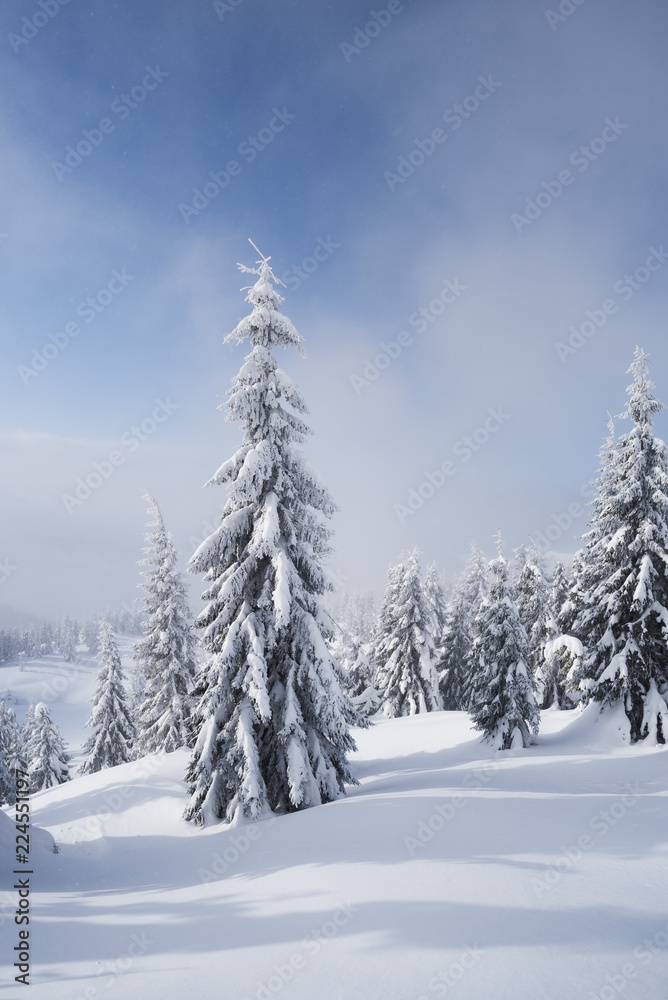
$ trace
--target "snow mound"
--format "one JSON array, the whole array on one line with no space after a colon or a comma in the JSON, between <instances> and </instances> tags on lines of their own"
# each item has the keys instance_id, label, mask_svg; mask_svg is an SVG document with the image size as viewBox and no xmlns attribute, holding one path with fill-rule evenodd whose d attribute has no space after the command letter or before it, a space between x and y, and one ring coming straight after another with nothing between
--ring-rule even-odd
<instances>
[{"instance_id":1,"label":"snow mound","mask_svg":"<svg viewBox=\"0 0 668 1000\"><path fill-rule=\"evenodd\" d=\"M630 726L622 702L602 709L600 703L592 701L557 736L552 738L552 746L556 741L583 749L596 749L610 751L630 744Z\"/></svg>"},{"instance_id":2,"label":"snow mound","mask_svg":"<svg viewBox=\"0 0 668 1000\"><path fill-rule=\"evenodd\" d=\"M0 810L0 858L2 862L2 869L5 873L15 868L16 830L15 823L5 810ZM52 836L49 832L31 824L29 832L30 838L30 856L37 856L40 862L44 860L47 855L57 853L58 849Z\"/></svg>"}]
</instances>

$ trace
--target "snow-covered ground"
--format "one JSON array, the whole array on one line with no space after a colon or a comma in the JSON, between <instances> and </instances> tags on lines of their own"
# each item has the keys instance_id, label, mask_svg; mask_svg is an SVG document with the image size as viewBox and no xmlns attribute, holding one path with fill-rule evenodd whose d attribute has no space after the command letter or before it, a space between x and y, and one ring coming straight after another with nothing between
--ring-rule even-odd
<instances>
[{"instance_id":1,"label":"snow-covered ground","mask_svg":"<svg viewBox=\"0 0 668 1000\"><path fill-rule=\"evenodd\" d=\"M248 826L194 829L183 822L185 752L150 758L81 778L33 797L33 820L53 834L61 853L41 855L33 880L33 995L59 1000L137 998L224 1000L416 1000L446 996L466 1000L589 1000L593 997L664 1000L668 968L668 757L664 749L625 746L616 717L600 722L591 710L582 715L545 711L539 744L532 749L494 754L481 744L463 714L442 712L379 723L357 734L356 768L361 784L336 803ZM67 740L80 745L96 664L88 659L70 685L47 701ZM61 665L29 662L20 674L14 664L0 669L0 688L20 696L19 716ZM14 926L4 917L2 960L7 962ZM2 903L16 905L7 874L3 874Z\"/></svg>"}]
</instances>

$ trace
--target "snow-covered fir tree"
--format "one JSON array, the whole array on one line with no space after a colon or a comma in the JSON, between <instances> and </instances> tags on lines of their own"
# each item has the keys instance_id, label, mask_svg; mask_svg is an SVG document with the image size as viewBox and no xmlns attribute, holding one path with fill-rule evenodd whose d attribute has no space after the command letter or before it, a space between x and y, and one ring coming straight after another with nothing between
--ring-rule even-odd
<instances>
[{"instance_id":1,"label":"snow-covered fir tree","mask_svg":"<svg viewBox=\"0 0 668 1000\"><path fill-rule=\"evenodd\" d=\"M516 551L516 561L517 569L513 587L515 604L521 621L527 634L530 652L528 664L534 673L542 663L545 643L551 635L550 623L553 617L550 601L549 583L546 578L542 556L536 547L520 546Z\"/></svg>"},{"instance_id":2,"label":"snow-covered fir tree","mask_svg":"<svg viewBox=\"0 0 668 1000\"><path fill-rule=\"evenodd\" d=\"M554 619L557 621L562 608L568 598L570 586L570 581L564 565L561 561L557 560L554 565L552 576L550 583L550 592L549 601Z\"/></svg>"},{"instance_id":3,"label":"snow-covered fir tree","mask_svg":"<svg viewBox=\"0 0 668 1000\"><path fill-rule=\"evenodd\" d=\"M43 656L39 637L39 633L35 625L32 625L28 628L23 630L22 639L23 652L30 658Z\"/></svg>"},{"instance_id":4,"label":"snow-covered fir tree","mask_svg":"<svg viewBox=\"0 0 668 1000\"><path fill-rule=\"evenodd\" d=\"M547 608L548 612L545 619L543 640L541 644L541 658L536 668L535 675L537 683L537 699L542 709L554 708L569 709L573 707L575 701L566 689L566 676L572 664L569 645L559 640L563 632L560 622L560 615L567 603L569 596L569 581L563 563L556 561L549 591Z\"/></svg>"},{"instance_id":5,"label":"snow-covered fir tree","mask_svg":"<svg viewBox=\"0 0 668 1000\"><path fill-rule=\"evenodd\" d=\"M457 592L447 606L446 611L439 665L439 686L444 710L468 710L471 694L468 681L469 675L468 666L470 658L471 640L468 625L468 618L462 595Z\"/></svg>"},{"instance_id":6,"label":"snow-covered fir tree","mask_svg":"<svg viewBox=\"0 0 668 1000\"><path fill-rule=\"evenodd\" d=\"M571 571L569 575L568 587L565 599L557 613L556 618L558 629L561 634L573 634L575 621L582 606L584 590L583 586L584 572L584 549L575 552Z\"/></svg>"},{"instance_id":7,"label":"snow-covered fir tree","mask_svg":"<svg viewBox=\"0 0 668 1000\"><path fill-rule=\"evenodd\" d=\"M9 756L9 764L11 768L22 765L23 759L22 751L21 730L14 709L7 705L3 701L0 705L0 718L2 718L2 725L7 734L7 745Z\"/></svg>"},{"instance_id":8,"label":"snow-covered fir tree","mask_svg":"<svg viewBox=\"0 0 668 1000\"><path fill-rule=\"evenodd\" d=\"M426 569L424 585L424 593L432 613L433 622L432 635L435 647L439 650L442 645L447 613L447 603L445 591L435 563L430 563Z\"/></svg>"},{"instance_id":9,"label":"snow-covered fir tree","mask_svg":"<svg viewBox=\"0 0 668 1000\"><path fill-rule=\"evenodd\" d=\"M4 745L4 735L0 729L0 805L13 804L15 800L15 780L7 761L8 754L6 752Z\"/></svg>"},{"instance_id":10,"label":"snow-covered fir tree","mask_svg":"<svg viewBox=\"0 0 668 1000\"><path fill-rule=\"evenodd\" d=\"M376 606L374 596L370 590L365 591L355 595L354 606L352 610L351 622L351 626L355 635L364 643L368 643L372 642L376 621Z\"/></svg>"},{"instance_id":11,"label":"snow-covered fir tree","mask_svg":"<svg viewBox=\"0 0 668 1000\"><path fill-rule=\"evenodd\" d=\"M34 792L60 784L70 780L69 765L70 757L66 751L58 726L52 721L48 707L45 703L41 702L35 706L32 730L27 746L27 755L30 786L30 791Z\"/></svg>"},{"instance_id":12,"label":"snow-covered fir tree","mask_svg":"<svg viewBox=\"0 0 668 1000\"><path fill-rule=\"evenodd\" d=\"M390 647L395 628L395 612L403 570L403 563L401 562L388 568L387 582L377 619L373 639L372 665L376 674L390 656Z\"/></svg>"},{"instance_id":13,"label":"snow-covered fir tree","mask_svg":"<svg viewBox=\"0 0 668 1000\"><path fill-rule=\"evenodd\" d=\"M4 701L0 701L0 804L13 804L15 800L15 789L16 785L14 771L19 758L20 731L14 711L6 705Z\"/></svg>"},{"instance_id":14,"label":"snow-covered fir tree","mask_svg":"<svg viewBox=\"0 0 668 1000\"><path fill-rule=\"evenodd\" d=\"M99 649L100 619L90 616L85 621L80 634L80 641L85 644L89 652L93 656L97 656Z\"/></svg>"},{"instance_id":15,"label":"snow-covered fir tree","mask_svg":"<svg viewBox=\"0 0 668 1000\"><path fill-rule=\"evenodd\" d=\"M534 695L534 681L528 664L529 642L513 598L507 561L502 554L500 535L498 542L499 555L489 565L491 583L489 593L478 615L474 653L480 663L474 678L471 715L474 727L483 732L485 740L499 750L530 746L538 729L540 718Z\"/></svg>"},{"instance_id":16,"label":"snow-covered fir tree","mask_svg":"<svg viewBox=\"0 0 668 1000\"><path fill-rule=\"evenodd\" d=\"M455 590L456 598L461 602L463 617L462 629L466 639L465 657L459 669L462 682L459 688L466 693L466 702L460 707L469 709L475 676L479 667L479 661L473 650L476 638L476 630L480 612L486 600L489 590L489 578L488 561L483 552L474 541L470 547L469 557L461 580Z\"/></svg>"},{"instance_id":17,"label":"snow-covered fir tree","mask_svg":"<svg viewBox=\"0 0 668 1000\"><path fill-rule=\"evenodd\" d=\"M348 692L356 708L361 715L368 718L376 712L380 706L380 696L373 683L373 670L370 658L372 647L369 642L358 646L355 658L347 668L348 682Z\"/></svg>"},{"instance_id":18,"label":"snow-covered fir tree","mask_svg":"<svg viewBox=\"0 0 668 1000\"><path fill-rule=\"evenodd\" d=\"M458 589L469 617L474 618L478 615L481 605L489 590L489 582L488 561L479 546L475 542L470 545L469 557L465 567L461 583Z\"/></svg>"},{"instance_id":19,"label":"snow-covered fir tree","mask_svg":"<svg viewBox=\"0 0 668 1000\"><path fill-rule=\"evenodd\" d=\"M24 723L20 728L19 737L19 749L21 757L27 762L28 760L28 748L35 726L35 704L31 702L28 706Z\"/></svg>"},{"instance_id":20,"label":"snow-covered fir tree","mask_svg":"<svg viewBox=\"0 0 668 1000\"><path fill-rule=\"evenodd\" d=\"M47 655L53 653L53 646L54 642L52 625L46 621L41 625L39 636L40 647L43 655Z\"/></svg>"},{"instance_id":21,"label":"snow-covered fir tree","mask_svg":"<svg viewBox=\"0 0 668 1000\"><path fill-rule=\"evenodd\" d=\"M100 649L99 658L102 664L97 676L95 692L91 700L92 710L85 727L93 729L93 733L82 748L86 758L81 768L81 774L92 773L133 760L134 727L127 701L120 656L111 626L106 621L100 624Z\"/></svg>"},{"instance_id":22,"label":"snow-covered fir tree","mask_svg":"<svg viewBox=\"0 0 668 1000\"><path fill-rule=\"evenodd\" d=\"M344 686L352 701L362 716L367 717L377 710L379 703L378 695L373 686L373 668L371 662L372 644L361 642L358 636L351 633L339 622L335 622L335 633L330 648L333 655L343 668L343 678Z\"/></svg>"},{"instance_id":23,"label":"snow-covered fir tree","mask_svg":"<svg viewBox=\"0 0 668 1000\"><path fill-rule=\"evenodd\" d=\"M377 710L379 702L377 693L373 686L374 669L372 663L374 630L375 626L374 600L371 592L351 593L344 591L333 616L335 627L331 648L334 657L343 666L345 673L344 679L346 688L353 702L363 716L367 717Z\"/></svg>"},{"instance_id":24,"label":"snow-covered fir tree","mask_svg":"<svg viewBox=\"0 0 668 1000\"><path fill-rule=\"evenodd\" d=\"M376 618L373 594L369 591L358 593L351 593L344 590L333 615L335 622L358 643L367 643L372 641L376 623Z\"/></svg>"},{"instance_id":25,"label":"snow-covered fir tree","mask_svg":"<svg viewBox=\"0 0 668 1000\"><path fill-rule=\"evenodd\" d=\"M437 669L438 655L432 638L433 624L432 610L425 595L421 580L418 552L414 551L401 565L395 599L390 616L391 629L383 646L385 659L377 669L375 683L381 701L383 713L391 718L441 709Z\"/></svg>"},{"instance_id":26,"label":"snow-covered fir tree","mask_svg":"<svg viewBox=\"0 0 668 1000\"><path fill-rule=\"evenodd\" d=\"M535 694L537 702L542 709L557 708L573 708L573 703L565 690L565 654L568 650L560 640L560 634L554 618L547 621L546 637L542 647L542 660L537 663L534 675L536 686Z\"/></svg>"},{"instance_id":27,"label":"snow-covered fir tree","mask_svg":"<svg viewBox=\"0 0 668 1000\"><path fill-rule=\"evenodd\" d=\"M584 564L585 554L582 548L575 553L571 571L567 579L567 587L560 606L555 615L555 626L554 635L546 645L546 657L550 662L545 664L546 683L543 707L551 707L544 702L549 696L550 682L546 675L551 674L554 680L554 691L558 699L559 708L570 709L582 700L582 693L578 687L574 677L581 661L583 651L581 642L575 635L575 625L584 604Z\"/></svg>"},{"instance_id":28,"label":"snow-covered fir tree","mask_svg":"<svg viewBox=\"0 0 668 1000\"><path fill-rule=\"evenodd\" d=\"M352 664L356 660L358 651L362 643L360 639L350 629L349 625L343 616L337 615L333 617L334 627L333 635L330 645L331 650L338 663L339 662L348 672Z\"/></svg>"},{"instance_id":29,"label":"snow-covered fir tree","mask_svg":"<svg viewBox=\"0 0 668 1000\"><path fill-rule=\"evenodd\" d=\"M646 355L637 347L630 371L633 376L627 407L621 417L634 425L614 443L609 441L602 469L583 561L583 601L572 630L584 645L584 656L572 673L572 681L583 693L584 701L598 701L603 708L622 703L629 723L631 741L665 742L668 729L668 656L665 649L668 639L668 461L665 443L654 436L653 419L664 405L653 395Z\"/></svg>"},{"instance_id":30,"label":"snow-covered fir tree","mask_svg":"<svg viewBox=\"0 0 668 1000\"><path fill-rule=\"evenodd\" d=\"M78 628L76 622L66 616L60 626L60 636L59 651L67 663L74 663L77 661L77 654Z\"/></svg>"},{"instance_id":31,"label":"snow-covered fir tree","mask_svg":"<svg viewBox=\"0 0 668 1000\"><path fill-rule=\"evenodd\" d=\"M268 810L292 811L336 799L354 779L346 754L356 747L348 727L361 721L342 685L342 670L328 648L333 622L324 609L323 596L332 588L324 569L331 533L323 519L331 517L337 508L299 448L310 432L303 418L309 412L299 388L277 365L272 349L293 347L303 356L302 338L278 308L282 302L268 259L263 258L255 269L241 268L258 276L246 297L253 310L226 339L241 342L249 338L252 349L228 392L227 419L242 422L244 433L241 449L216 472L209 484L231 485L220 525L199 547L190 561L190 570L205 573L209 586L203 596L208 604L197 620L209 658L197 677L195 723L197 740L187 776L192 796L185 817L196 824L225 817L232 822L258 818Z\"/></svg>"},{"instance_id":32,"label":"snow-covered fir tree","mask_svg":"<svg viewBox=\"0 0 668 1000\"><path fill-rule=\"evenodd\" d=\"M171 537L166 531L161 512L154 498L146 494L142 497L148 504L150 530L145 537L147 544L140 565L145 566L143 589L146 594L144 605L144 637L134 646L134 656L137 663L137 699L135 725L137 730L135 756L143 756L156 752L170 752L188 744L192 701L189 695L197 668L195 637L191 628L185 580L177 567L177 556Z\"/></svg>"},{"instance_id":33,"label":"snow-covered fir tree","mask_svg":"<svg viewBox=\"0 0 668 1000\"><path fill-rule=\"evenodd\" d=\"M616 466L618 453L614 421L610 414L607 427L608 433L599 452L599 473L593 482L594 498L589 504L594 511L583 539L586 545L575 553L572 569L568 596L557 617L558 622L564 634L575 635L580 639L586 638L582 626L588 615L586 608L594 599L594 595L607 578L608 570L605 552L616 530L614 521L606 517L598 517L596 512L615 509L619 480ZM577 688L572 677L569 683L572 690Z\"/></svg>"}]
</instances>

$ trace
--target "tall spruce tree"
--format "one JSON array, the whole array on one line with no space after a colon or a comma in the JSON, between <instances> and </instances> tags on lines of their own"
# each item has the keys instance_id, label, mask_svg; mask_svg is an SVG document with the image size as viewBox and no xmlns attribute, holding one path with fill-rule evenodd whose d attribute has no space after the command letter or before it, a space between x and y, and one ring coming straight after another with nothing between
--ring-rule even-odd
<instances>
[{"instance_id":1,"label":"tall spruce tree","mask_svg":"<svg viewBox=\"0 0 668 1000\"><path fill-rule=\"evenodd\" d=\"M401 566L394 602L391 607L390 620L391 630L387 635L383 645L384 659L376 673L375 685L380 697L383 713L390 717L411 715L441 708L437 669L438 656L433 641L433 613L422 587L418 554L415 550Z\"/></svg>"},{"instance_id":2,"label":"tall spruce tree","mask_svg":"<svg viewBox=\"0 0 668 1000\"><path fill-rule=\"evenodd\" d=\"M475 674L471 714L474 727L483 732L485 740L499 750L530 746L533 742L532 735L537 733L540 718L534 695L534 682L528 663L530 652L528 638L513 599L507 560L503 557L500 535L498 545L499 554L489 565L491 581L490 591L478 614L474 652L480 664Z\"/></svg>"},{"instance_id":3,"label":"tall spruce tree","mask_svg":"<svg viewBox=\"0 0 668 1000\"><path fill-rule=\"evenodd\" d=\"M45 703L41 702L35 706L33 727L27 746L28 767L31 792L36 792L70 780L69 765L70 757L67 753L58 727L51 719L49 709Z\"/></svg>"},{"instance_id":4,"label":"tall spruce tree","mask_svg":"<svg viewBox=\"0 0 668 1000\"><path fill-rule=\"evenodd\" d=\"M96 690L91 700L92 710L86 725L95 731L82 747L86 758L80 769L81 774L92 773L133 760L132 744L135 736L134 727L128 706L120 657L111 626L106 621L100 624L100 658L102 665L96 679Z\"/></svg>"},{"instance_id":5,"label":"tall spruce tree","mask_svg":"<svg viewBox=\"0 0 668 1000\"><path fill-rule=\"evenodd\" d=\"M134 657L137 662L137 691L135 756L143 756L157 752L170 752L188 744L191 707L190 692L197 669L196 640L189 623L190 617L185 580L177 567L177 556L171 537L166 531L159 505L148 493L143 496L148 505L150 531L144 536L147 543L140 565L148 567L144 574L144 637L134 646Z\"/></svg>"},{"instance_id":6,"label":"tall spruce tree","mask_svg":"<svg viewBox=\"0 0 668 1000\"><path fill-rule=\"evenodd\" d=\"M654 395L645 353L638 347L629 370L634 380L628 388L629 401L622 417L634 425L614 443L608 442L585 552L584 597L573 631L584 643L585 653L572 678L588 701L600 702L602 709L621 702L628 718L631 742L647 739L662 743L666 741L668 724L668 651L668 460L665 443L654 436L653 419L664 407Z\"/></svg>"},{"instance_id":7,"label":"tall spruce tree","mask_svg":"<svg viewBox=\"0 0 668 1000\"><path fill-rule=\"evenodd\" d=\"M258 277L246 296L253 310L226 339L241 342L249 338L252 348L228 392L227 418L244 426L242 447L215 474L209 485L231 484L220 526L197 548L188 568L207 574L206 607L197 620L209 658L195 682L197 740L187 775L191 796L185 818L199 824L224 817L233 822L259 818L266 810L291 811L337 799L347 783L356 783L346 755L356 747L348 727L361 721L342 685L342 670L327 647L333 624L323 605L323 595L332 588L324 569L331 533L322 518L331 518L337 507L300 450L310 431L303 418L309 412L298 386L277 366L272 349L293 347L303 356L302 340L290 321L277 310L282 301L268 259L263 257L256 268L240 268Z\"/></svg>"}]
</instances>

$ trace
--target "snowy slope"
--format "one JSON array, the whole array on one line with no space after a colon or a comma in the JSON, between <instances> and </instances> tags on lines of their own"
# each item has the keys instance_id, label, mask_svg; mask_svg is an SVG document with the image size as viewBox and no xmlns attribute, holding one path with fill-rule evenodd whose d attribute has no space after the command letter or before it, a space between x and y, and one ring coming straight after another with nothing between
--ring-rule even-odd
<instances>
[{"instance_id":1,"label":"snowy slope","mask_svg":"<svg viewBox=\"0 0 668 1000\"><path fill-rule=\"evenodd\" d=\"M619 988L629 1000L658 1000L665 996L668 908L667 751L625 746L616 719L601 726L590 712L572 723L572 713L545 712L539 747L494 755L480 744L461 713L439 713L383 722L357 734L360 787L338 802L249 826L195 830L180 820L186 797L181 781L186 755L183 751L118 767L33 796L33 818L53 834L61 849L36 877L34 996L62 1000L82 997L262 1000L278 995L289 1000L417 1000L447 995L465 1000L589 1000Z\"/></svg>"}]
</instances>

